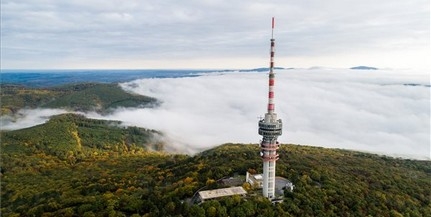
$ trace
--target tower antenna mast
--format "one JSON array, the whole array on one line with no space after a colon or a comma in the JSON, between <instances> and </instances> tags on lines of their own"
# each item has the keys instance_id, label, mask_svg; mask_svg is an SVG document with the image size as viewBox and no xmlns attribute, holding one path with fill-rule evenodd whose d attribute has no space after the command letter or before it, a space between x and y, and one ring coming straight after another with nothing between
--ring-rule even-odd
<instances>
[{"instance_id":1,"label":"tower antenna mast","mask_svg":"<svg viewBox=\"0 0 431 217\"><path fill-rule=\"evenodd\" d=\"M269 199L273 199L275 196L275 177L276 161L280 158L276 151L280 148L277 139L282 133L282 123L281 119L277 119L277 114L275 113L274 94L275 75L274 72L274 55L275 51L274 49L275 45L274 32L274 16L272 19L272 29L270 42L271 42L270 58L269 77L269 84L267 112L263 119L259 120L258 124L259 128L258 132L263 138L260 144L261 154L263 162L263 196Z\"/></svg>"},{"instance_id":2,"label":"tower antenna mast","mask_svg":"<svg viewBox=\"0 0 431 217\"><path fill-rule=\"evenodd\" d=\"M274 17L272 17L272 26L271 39L275 38L273 37L275 22Z\"/></svg>"}]
</instances>

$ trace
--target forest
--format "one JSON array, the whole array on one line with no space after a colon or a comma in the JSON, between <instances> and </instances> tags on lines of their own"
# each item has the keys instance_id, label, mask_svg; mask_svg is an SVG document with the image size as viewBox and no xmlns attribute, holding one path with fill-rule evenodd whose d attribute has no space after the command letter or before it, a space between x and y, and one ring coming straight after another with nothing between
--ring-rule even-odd
<instances>
[{"instance_id":1,"label":"forest","mask_svg":"<svg viewBox=\"0 0 431 217\"><path fill-rule=\"evenodd\" d=\"M64 114L52 117L48 122L41 125L14 131L1 131L1 216L211 216L421 216L431 216L431 162L397 158L353 151L291 144L282 144L280 150L280 159L277 163L277 176L282 176L292 181L296 187L293 192L286 191L282 202L275 204L257 194L250 186L244 183L243 187L250 192L246 197L234 196L197 204L189 202L198 189L210 189L223 187L217 180L237 174L243 175L247 171L260 173L262 166L258 144L225 144L192 156L164 152L164 142L158 139L163 134L153 130L134 127L124 127L120 122L88 119L83 116L74 114Z\"/></svg>"},{"instance_id":2,"label":"forest","mask_svg":"<svg viewBox=\"0 0 431 217\"><path fill-rule=\"evenodd\" d=\"M157 106L159 102L155 99L150 97L135 94L124 91L118 84L112 83L78 83L54 87L44 88L34 88L10 84L1 84L0 88L1 90L0 94L1 100L1 115L15 115L21 109L26 108L30 109L39 108L60 108L72 111L79 111L84 112L91 111L95 111L99 113L107 113L116 108L121 107L148 107Z\"/></svg>"}]
</instances>

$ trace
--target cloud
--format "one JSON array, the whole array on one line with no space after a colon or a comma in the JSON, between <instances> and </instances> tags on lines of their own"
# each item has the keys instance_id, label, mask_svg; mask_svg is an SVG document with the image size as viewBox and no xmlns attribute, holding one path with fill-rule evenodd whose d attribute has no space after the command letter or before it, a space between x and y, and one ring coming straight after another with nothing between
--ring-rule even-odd
<instances>
[{"instance_id":1,"label":"cloud","mask_svg":"<svg viewBox=\"0 0 431 217\"><path fill-rule=\"evenodd\" d=\"M430 159L430 98L429 75L414 72L382 71L363 71L330 69L306 70L292 70L278 71L276 86L276 111L284 124L284 133L278 140L283 143L296 143L327 147L351 149L389 155L425 159ZM144 79L121 84L127 90L158 98L163 102L159 108L147 109L121 109L106 117L95 117L122 120L127 124L161 130L169 137L174 149L189 153L194 153L227 142L258 143L261 138L257 133L257 118L264 115L267 101L267 73L225 73L186 78ZM419 84L414 86L404 84Z\"/></svg>"},{"instance_id":2,"label":"cloud","mask_svg":"<svg viewBox=\"0 0 431 217\"><path fill-rule=\"evenodd\" d=\"M340 66L345 55L349 55L348 64L355 65L374 60L376 66L391 67L430 67L423 55L429 55L429 0L396 1L384 0L377 2L369 0L355 2L336 0L322 2L313 0L309 1L285 1L277 0L265 2L221 1L148 1L88 0L68 1L38 0L18 1L4 0L1 4L2 32L2 67L10 68L174 68L185 65L189 68L196 68L201 61L212 62L207 68L220 68L261 67L253 59L258 58L264 61L267 56L270 21L271 16L276 16L275 35L278 43L277 54L285 65L308 66L319 64ZM220 63L221 58L232 59Z\"/></svg>"},{"instance_id":3,"label":"cloud","mask_svg":"<svg viewBox=\"0 0 431 217\"><path fill-rule=\"evenodd\" d=\"M19 111L15 117L7 116L0 116L0 122L1 130L13 130L31 127L37 125L45 123L51 116L66 113L68 112L66 110L58 109L24 109Z\"/></svg>"},{"instance_id":4,"label":"cloud","mask_svg":"<svg viewBox=\"0 0 431 217\"><path fill-rule=\"evenodd\" d=\"M297 144L357 150L393 156L420 159L430 159L430 76L428 72L419 71L385 70L370 71L341 69L319 68L312 69L276 70L276 113L284 122L283 134L278 140L284 144L292 143ZM257 132L257 121L266 112L267 98L267 74L254 72L231 72L227 73L211 73L196 77L149 79L142 79L120 84L124 89L140 94L155 97L163 102L158 108L136 108L132 109L120 108L110 115L104 116L93 113L85 114L91 118L121 120L124 124L159 130L165 134L168 151L192 154L228 142L257 144L261 138ZM66 112L62 110L39 109L21 111L22 117L13 122L2 116L2 129L17 129L43 123L51 115Z\"/></svg>"}]
</instances>

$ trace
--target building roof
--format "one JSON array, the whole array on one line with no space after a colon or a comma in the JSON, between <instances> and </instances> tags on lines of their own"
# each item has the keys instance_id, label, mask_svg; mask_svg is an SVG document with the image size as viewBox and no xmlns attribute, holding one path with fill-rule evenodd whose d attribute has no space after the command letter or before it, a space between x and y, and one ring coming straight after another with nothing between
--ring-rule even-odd
<instances>
[{"instance_id":1,"label":"building roof","mask_svg":"<svg viewBox=\"0 0 431 217\"><path fill-rule=\"evenodd\" d=\"M262 174L256 174L258 175L254 175L254 178L257 180L262 180L263 178Z\"/></svg>"},{"instance_id":2,"label":"building roof","mask_svg":"<svg viewBox=\"0 0 431 217\"><path fill-rule=\"evenodd\" d=\"M238 186L242 184L243 184L244 180L242 177L232 177L224 179L223 179L220 181L223 185L228 186Z\"/></svg>"},{"instance_id":3,"label":"building roof","mask_svg":"<svg viewBox=\"0 0 431 217\"><path fill-rule=\"evenodd\" d=\"M247 192L242 188L244 187L231 187L229 188L224 188L212 190L201 191L198 193L202 200L210 199L228 196L239 195L247 194Z\"/></svg>"}]
</instances>

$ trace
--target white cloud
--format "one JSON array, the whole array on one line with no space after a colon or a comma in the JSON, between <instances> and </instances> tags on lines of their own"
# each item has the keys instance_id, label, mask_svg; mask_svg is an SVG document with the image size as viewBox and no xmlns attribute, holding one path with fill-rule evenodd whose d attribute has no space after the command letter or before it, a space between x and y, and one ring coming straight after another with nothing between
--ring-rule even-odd
<instances>
[{"instance_id":1,"label":"white cloud","mask_svg":"<svg viewBox=\"0 0 431 217\"><path fill-rule=\"evenodd\" d=\"M313 70L301 69L276 71L276 112L284 124L283 135L278 139L282 144L290 143L357 150L395 156L420 159L430 159L430 72L419 71L383 70L371 71L321 68ZM158 108L132 109L119 109L107 117L92 113L88 117L123 121L127 125L132 125L159 130L165 133L169 150L187 153L193 153L228 142L257 143L261 139L257 132L258 117L263 116L266 111L267 97L267 73L243 72L245 73L213 73L195 77L135 80L121 85L127 90L157 98L163 102ZM42 123L51 115L66 112L61 110L22 110L23 118L13 122L2 119L2 129L16 129Z\"/></svg>"},{"instance_id":2,"label":"white cloud","mask_svg":"<svg viewBox=\"0 0 431 217\"><path fill-rule=\"evenodd\" d=\"M23 109L18 112L15 117L7 116L0 116L0 124L1 130L13 130L31 127L37 125L45 123L51 116L66 113L66 110L58 109Z\"/></svg>"},{"instance_id":3,"label":"white cloud","mask_svg":"<svg viewBox=\"0 0 431 217\"><path fill-rule=\"evenodd\" d=\"M276 111L284 123L284 133L279 139L282 143L296 143L358 150L390 155L426 159L430 159L430 96L429 75L410 71L406 74L395 71L365 71L321 69L317 70L287 70L277 72L276 93ZM145 79L122 84L124 88L138 93L155 97L164 102L159 108L149 109L119 110L112 115L103 118L122 120L127 124L156 129L165 132L173 144L177 144L176 149L191 153L227 142L257 143L260 138L257 132L258 116L265 114L267 90L266 73L228 73L187 78ZM408 86L403 84L421 84L418 86Z\"/></svg>"}]
</instances>

